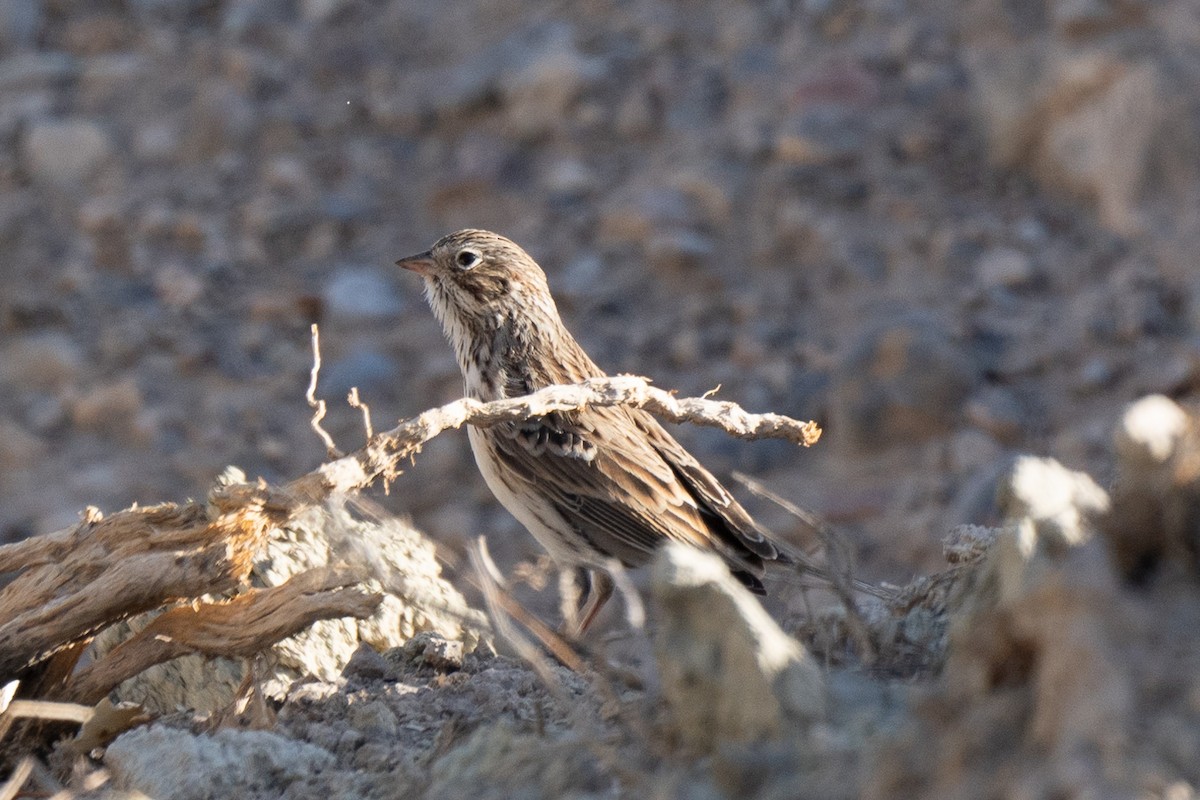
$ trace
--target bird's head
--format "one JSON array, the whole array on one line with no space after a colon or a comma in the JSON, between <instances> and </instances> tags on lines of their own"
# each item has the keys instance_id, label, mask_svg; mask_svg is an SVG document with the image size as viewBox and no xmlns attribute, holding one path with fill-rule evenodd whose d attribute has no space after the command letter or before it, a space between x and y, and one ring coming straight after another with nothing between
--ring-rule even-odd
<instances>
[{"instance_id":1,"label":"bird's head","mask_svg":"<svg viewBox=\"0 0 1200 800\"><path fill-rule=\"evenodd\" d=\"M522 248L503 236L488 231L469 229L450 234L437 241L429 250L397 261L396 265L420 274L424 278L426 298L452 342L464 331L492 329L506 317L516 313L544 315L548 312L557 320L557 313L550 295L545 275L537 264Z\"/></svg>"}]
</instances>

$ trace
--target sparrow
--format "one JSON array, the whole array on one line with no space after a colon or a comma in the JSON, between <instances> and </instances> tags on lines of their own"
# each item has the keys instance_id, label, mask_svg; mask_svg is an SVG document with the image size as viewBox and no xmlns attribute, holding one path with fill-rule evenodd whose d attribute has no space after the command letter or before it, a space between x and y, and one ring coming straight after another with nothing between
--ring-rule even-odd
<instances>
[{"instance_id":1,"label":"sparrow","mask_svg":"<svg viewBox=\"0 0 1200 800\"><path fill-rule=\"evenodd\" d=\"M614 582L606 566L613 559L630 568L645 565L660 544L677 540L721 555L737 578L753 592L763 594L764 562L789 560L721 483L646 411L616 405L553 413L528 420L468 429L468 437L480 474L498 501L536 538L566 575L577 582L580 598L572 634L582 636L613 592ZM446 235L425 251L395 263L423 277L426 298L458 360L467 396L486 401L524 396L545 387L605 376L563 324L542 269L521 247L498 233L469 229Z\"/></svg>"}]
</instances>

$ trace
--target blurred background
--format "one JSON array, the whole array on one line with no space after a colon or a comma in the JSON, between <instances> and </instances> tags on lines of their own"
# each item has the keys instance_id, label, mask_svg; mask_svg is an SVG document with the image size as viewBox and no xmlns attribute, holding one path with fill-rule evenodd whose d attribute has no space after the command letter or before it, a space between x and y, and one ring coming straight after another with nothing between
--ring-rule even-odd
<instances>
[{"instance_id":1,"label":"blurred background","mask_svg":"<svg viewBox=\"0 0 1200 800\"><path fill-rule=\"evenodd\" d=\"M1016 451L1051 455L1106 482L1112 424L1124 403L1149 391L1194 398L1200 377L1200 6L1191 0L821 0L750 3L599 0L578 3L313 0L2 0L0 25L0 542L70 525L87 504L103 510L203 495L227 463L274 481L294 477L320 463L324 449L308 427L309 323L320 322L325 363L319 393L331 403L329 427L343 450L362 443L360 416L341 400L356 385L379 428L461 394L460 374L413 277L390 265L460 226L491 228L520 242L545 268L569 326L599 363L692 395L720 386L718 397L823 423L826 437L810 451L686 427L678 436L721 476L740 469L831 520L850 536L869 575L896 580L940 567L940 538L953 523L990 521L994 483ZM485 532L507 543L509 559L537 556L537 547L489 497L460 433L434 441L380 501L449 544ZM747 501L769 526L793 525L769 507Z\"/></svg>"}]
</instances>

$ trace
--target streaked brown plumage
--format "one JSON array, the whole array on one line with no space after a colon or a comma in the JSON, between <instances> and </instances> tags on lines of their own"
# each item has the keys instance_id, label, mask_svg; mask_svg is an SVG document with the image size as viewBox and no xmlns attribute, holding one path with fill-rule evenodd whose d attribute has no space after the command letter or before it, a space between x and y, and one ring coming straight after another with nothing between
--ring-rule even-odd
<instances>
[{"instance_id":1,"label":"streaked brown plumage","mask_svg":"<svg viewBox=\"0 0 1200 800\"><path fill-rule=\"evenodd\" d=\"M613 589L603 562L612 557L629 567L645 564L658 544L674 539L720 553L745 585L761 594L763 562L783 557L742 507L716 479L646 412L620 406L553 414L523 423L467 429L479 470L498 500L535 536L561 566L578 570L589 599L579 629L585 629ZM396 262L424 277L426 296L456 354L468 395L483 400L520 396L553 384L567 384L605 375L562 324L541 268L519 246L502 236L482 230L463 230L440 239L429 251Z\"/></svg>"}]
</instances>

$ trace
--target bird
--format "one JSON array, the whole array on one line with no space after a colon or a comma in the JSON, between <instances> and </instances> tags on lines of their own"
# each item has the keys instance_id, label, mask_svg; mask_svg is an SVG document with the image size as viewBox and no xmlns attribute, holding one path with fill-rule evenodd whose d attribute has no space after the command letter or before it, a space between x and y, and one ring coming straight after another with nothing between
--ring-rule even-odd
<instances>
[{"instance_id":1,"label":"bird","mask_svg":"<svg viewBox=\"0 0 1200 800\"><path fill-rule=\"evenodd\" d=\"M570 634L581 638L613 592L611 558L631 569L647 563L660 545L675 540L721 555L735 576L753 593L766 594L762 580L765 562L790 560L727 489L649 413L632 407L612 406L555 412L520 422L505 422L487 427L468 426L468 439L480 473L497 500L533 535L576 588L576 608L566 615ZM425 251L395 262L423 278L425 296L458 360L467 396L483 401L524 396L550 385L572 384L606 375L563 324L542 269L520 246L504 236L484 230L466 229L444 236Z\"/></svg>"}]
</instances>

